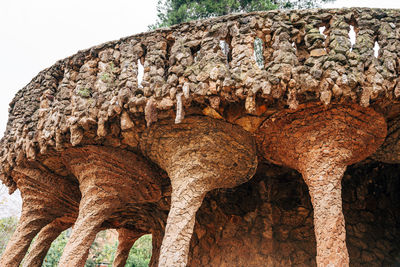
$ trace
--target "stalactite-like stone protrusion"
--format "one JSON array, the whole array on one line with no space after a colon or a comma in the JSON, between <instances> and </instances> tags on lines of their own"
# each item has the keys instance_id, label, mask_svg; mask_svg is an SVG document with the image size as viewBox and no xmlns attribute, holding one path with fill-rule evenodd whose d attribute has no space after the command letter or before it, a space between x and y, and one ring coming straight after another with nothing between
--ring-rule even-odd
<instances>
[{"instance_id":1,"label":"stalactite-like stone protrusion","mask_svg":"<svg viewBox=\"0 0 400 267\"><path fill-rule=\"evenodd\" d=\"M231 124L205 117L189 117L177 125L166 121L155 124L143 134L143 151L154 161L166 170L171 180L172 188L171 205L164 237L161 248L159 263L160 267L172 266L179 267L186 266L190 242L195 221L195 215L203 200L206 193L214 188L227 188L236 186L249 180L253 175L257 166L256 150L252 136L241 128Z\"/></svg>"},{"instance_id":2,"label":"stalactite-like stone protrusion","mask_svg":"<svg viewBox=\"0 0 400 267\"><path fill-rule=\"evenodd\" d=\"M39 233L37 237L25 259L23 263L23 267L38 267L42 266L43 261L53 241L65 230L72 226L72 224L59 221L60 220L55 220L43 228Z\"/></svg>"},{"instance_id":3,"label":"stalactite-like stone protrusion","mask_svg":"<svg viewBox=\"0 0 400 267\"><path fill-rule=\"evenodd\" d=\"M183 103L182 97L183 95L182 93L178 93L176 96L177 102L176 114L175 123L177 124L181 123L184 118L185 112L184 114Z\"/></svg>"},{"instance_id":4,"label":"stalactite-like stone protrusion","mask_svg":"<svg viewBox=\"0 0 400 267\"><path fill-rule=\"evenodd\" d=\"M89 249L97 234L101 229L103 224L113 213L117 212L134 203L156 202L160 200L161 196L161 191L160 186L157 181L158 174L151 165L144 160L133 153L106 147L90 146L80 148L72 148L64 152L62 156L66 166L77 178L79 182L82 195L82 199L79 206L79 214L71 235L60 260L59 266L84 266L88 255Z\"/></svg>"},{"instance_id":5,"label":"stalactite-like stone protrusion","mask_svg":"<svg viewBox=\"0 0 400 267\"><path fill-rule=\"evenodd\" d=\"M258 146L264 157L277 164L281 164L296 169L301 172L305 181L308 186L314 210L314 227L317 244L317 266L349 266L349 257L346 246L346 237L344 217L342 211L341 180L347 166L363 160L374 152L384 141L386 134L386 123L382 115L369 108L363 108L357 105L333 105L328 108L318 105L311 104L303 106L295 111L283 111L268 119L260 128L257 134Z\"/></svg>"},{"instance_id":6,"label":"stalactite-like stone protrusion","mask_svg":"<svg viewBox=\"0 0 400 267\"><path fill-rule=\"evenodd\" d=\"M138 238L139 238L145 233L137 233L134 231L128 229L122 228L117 230L118 234L118 245L117 250L113 264L113 267L124 267L128 258L130 250Z\"/></svg>"},{"instance_id":7,"label":"stalactite-like stone protrusion","mask_svg":"<svg viewBox=\"0 0 400 267\"><path fill-rule=\"evenodd\" d=\"M17 227L12 237L8 243L6 250L4 251L2 259L0 261L0 266L8 267L12 267L19 266L27 251L33 239L40 230L51 221L46 215L40 214L35 215L37 210L33 209L27 210L23 208L20 219L18 223Z\"/></svg>"},{"instance_id":8,"label":"stalactite-like stone protrusion","mask_svg":"<svg viewBox=\"0 0 400 267\"><path fill-rule=\"evenodd\" d=\"M15 168L13 172L13 177L17 185L20 190L23 203L21 216L16 229L3 254L3 256L0 260L0 266L9 267L19 266L27 251L33 239L41 229L58 218L67 220L77 214L77 208L80 196L78 186L66 178L58 176L46 170L40 166L31 166L26 168L22 167Z\"/></svg>"}]
</instances>

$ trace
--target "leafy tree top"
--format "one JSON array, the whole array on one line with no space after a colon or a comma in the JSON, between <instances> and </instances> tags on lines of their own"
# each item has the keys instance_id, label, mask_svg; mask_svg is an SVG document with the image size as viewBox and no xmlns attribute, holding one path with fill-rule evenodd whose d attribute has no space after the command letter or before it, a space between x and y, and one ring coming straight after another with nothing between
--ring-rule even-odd
<instances>
[{"instance_id":1,"label":"leafy tree top","mask_svg":"<svg viewBox=\"0 0 400 267\"><path fill-rule=\"evenodd\" d=\"M317 7L322 3L335 1L333 0L195 0L159 0L157 6L157 13L158 19L156 23L150 26L151 29L170 26L184 22L193 20L226 15L232 13L236 13L269 10L280 8L286 8L290 9L295 8L308 8Z\"/></svg>"}]
</instances>

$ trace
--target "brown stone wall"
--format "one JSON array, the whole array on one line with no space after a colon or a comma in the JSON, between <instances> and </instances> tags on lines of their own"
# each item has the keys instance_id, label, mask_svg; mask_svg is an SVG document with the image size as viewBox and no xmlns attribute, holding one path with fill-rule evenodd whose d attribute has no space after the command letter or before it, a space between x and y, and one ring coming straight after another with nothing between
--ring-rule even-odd
<instances>
[{"instance_id":1,"label":"brown stone wall","mask_svg":"<svg viewBox=\"0 0 400 267\"><path fill-rule=\"evenodd\" d=\"M269 166L260 168L255 176L251 181L233 189L212 191L206 197L197 215L195 228L191 243L189 266L315 266L316 246L313 225L313 211L307 187L300 174L290 169ZM346 224L347 237L346 241L350 256L350 266L392 266L400 261L400 198L397 192L400 190L400 166L373 162L363 165L349 167L342 182L343 190L343 208Z\"/></svg>"},{"instance_id":2,"label":"brown stone wall","mask_svg":"<svg viewBox=\"0 0 400 267\"><path fill-rule=\"evenodd\" d=\"M400 95L399 65L400 53L400 10L353 9L275 11L233 15L207 20L190 22L117 40L84 50L55 64L39 73L28 85L19 91L10 105L10 115L5 136L1 141L0 158L0 179L13 190L17 189L15 182L10 175L13 167L21 162L24 158L35 159L54 150L63 150L71 146L90 143L133 149L137 148L140 134L145 126L159 119L174 117L179 123L185 114L197 113L239 124L249 131L256 129L263 120L285 106L295 109L298 105L312 101L327 105L331 103L355 102L363 106L370 106L384 113L396 104ZM253 56L255 38L263 40L265 67L259 68ZM144 75L141 85L137 81L138 61L144 62ZM357 32L356 43L352 46L349 39L350 25ZM227 57L220 47L220 41L225 41L230 49ZM376 41L380 47L379 55L374 57L374 45ZM390 161L399 161L400 155L390 157ZM325 27L324 35L319 32L321 27ZM232 111L227 105L236 104Z\"/></svg>"},{"instance_id":3,"label":"brown stone wall","mask_svg":"<svg viewBox=\"0 0 400 267\"><path fill-rule=\"evenodd\" d=\"M400 165L394 165L378 163L372 163L364 166L354 166L347 171L342 182L343 186L343 208L346 222L347 242L349 252L352 266L398 266L394 263L400 264L400 196L398 193L400 189Z\"/></svg>"}]
</instances>

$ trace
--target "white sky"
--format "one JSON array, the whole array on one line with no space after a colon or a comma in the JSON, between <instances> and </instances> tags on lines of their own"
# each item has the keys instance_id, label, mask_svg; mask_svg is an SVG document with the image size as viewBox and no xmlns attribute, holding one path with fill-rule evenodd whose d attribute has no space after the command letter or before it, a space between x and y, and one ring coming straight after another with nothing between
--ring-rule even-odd
<instances>
[{"instance_id":1,"label":"white sky","mask_svg":"<svg viewBox=\"0 0 400 267\"><path fill-rule=\"evenodd\" d=\"M156 22L156 8L157 0L69 0L65 1L55 0L0 0L0 50L2 54L0 62L0 138L4 134L8 114L8 105L17 91L28 83L41 70L52 65L58 60L71 55L80 50L108 41L145 31L148 25ZM358 6L388 8L400 8L400 0L338 0L334 3L325 5L325 7L345 7ZM0 218L2 214L2 205L4 211L4 204L0 203Z\"/></svg>"},{"instance_id":2,"label":"white sky","mask_svg":"<svg viewBox=\"0 0 400 267\"><path fill-rule=\"evenodd\" d=\"M74 54L78 51L101 43L142 32L147 30L147 26L156 21L156 8L157 0L69 0L65 1L55 0L0 0L0 50L2 54L0 58L0 137L3 136L8 116L8 105L17 91L27 84L40 71L52 65L58 60ZM15 205L10 204L14 202L20 203L18 192L11 197L7 197L8 203L4 203L4 191L0 182L0 218L15 212Z\"/></svg>"}]
</instances>

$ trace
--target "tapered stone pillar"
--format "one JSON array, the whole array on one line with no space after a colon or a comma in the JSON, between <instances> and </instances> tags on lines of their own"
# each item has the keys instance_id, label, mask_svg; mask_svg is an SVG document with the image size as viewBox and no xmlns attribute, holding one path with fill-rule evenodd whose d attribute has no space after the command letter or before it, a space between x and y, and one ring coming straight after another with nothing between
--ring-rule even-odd
<instances>
[{"instance_id":1,"label":"tapered stone pillar","mask_svg":"<svg viewBox=\"0 0 400 267\"><path fill-rule=\"evenodd\" d=\"M317 242L317 262L318 266L349 266L349 257L346 245L345 221L342 211L341 180L347 167L341 164L323 165L315 165L311 163L309 164L314 167L302 172L303 178L308 186L314 210L314 229Z\"/></svg>"},{"instance_id":2,"label":"tapered stone pillar","mask_svg":"<svg viewBox=\"0 0 400 267\"><path fill-rule=\"evenodd\" d=\"M19 222L13 235L8 244L0 261L0 266L6 266L8 267L19 266L27 251L33 239L39 231L52 220L46 216L39 214L35 215L34 213L39 212L39 210L33 209L29 209L29 211L23 208Z\"/></svg>"},{"instance_id":3,"label":"tapered stone pillar","mask_svg":"<svg viewBox=\"0 0 400 267\"><path fill-rule=\"evenodd\" d=\"M104 222L111 217L113 213L117 213L131 204L137 203L156 202L161 198L160 186L157 182L157 174L153 169L145 160L130 152L104 147L89 146L81 148L71 148L63 153L63 159L66 165L79 181L80 190L82 194L82 198L79 207L79 214L68 242L59 263L59 266L84 266L88 255L89 249L97 234L101 229Z\"/></svg>"},{"instance_id":4,"label":"tapered stone pillar","mask_svg":"<svg viewBox=\"0 0 400 267\"><path fill-rule=\"evenodd\" d=\"M369 108L363 108L357 105L346 105L325 107L320 105L308 104L294 111L288 110L278 113L263 123L257 134L257 138L259 149L266 158L274 163L288 166L301 172L305 181L308 186L314 210L314 226L317 245L317 266L349 266L349 257L346 246L345 222L342 210L341 181L347 165L353 164L364 159L373 153L382 143L386 135L386 124L382 115Z\"/></svg>"},{"instance_id":5,"label":"tapered stone pillar","mask_svg":"<svg viewBox=\"0 0 400 267\"><path fill-rule=\"evenodd\" d=\"M190 241L192 236L196 213L200 206L206 193L212 189L234 187L249 180L253 175L257 166L257 157L254 142L251 135L238 126L205 117L186 118L181 124L175 124L168 121L158 123L149 128L143 136L143 151L154 161L168 173L172 184L171 207L168 217L165 233L161 248L159 263L160 267L172 266L179 267L186 267Z\"/></svg>"},{"instance_id":6,"label":"tapered stone pillar","mask_svg":"<svg viewBox=\"0 0 400 267\"><path fill-rule=\"evenodd\" d=\"M43 228L36 237L35 241L32 246L23 263L23 267L38 267L42 266L43 261L53 241L65 230L73 225L70 223L63 222L59 220L54 220Z\"/></svg>"},{"instance_id":7,"label":"tapered stone pillar","mask_svg":"<svg viewBox=\"0 0 400 267\"><path fill-rule=\"evenodd\" d=\"M153 230L152 235L152 255L149 264L150 267L158 267L159 265L159 259L162 242L165 230L165 225L164 223L163 225L164 227L157 227Z\"/></svg>"},{"instance_id":8,"label":"tapered stone pillar","mask_svg":"<svg viewBox=\"0 0 400 267\"><path fill-rule=\"evenodd\" d=\"M35 166L35 168L31 168L19 167L14 169L13 176L21 193L23 203L21 216L16 229L6 248L0 261L0 266L11 266L9 267L19 266L36 234L44 227L57 219L70 218L77 214L77 209L80 196L77 184L76 184L65 178L56 175L39 166Z\"/></svg>"},{"instance_id":9,"label":"tapered stone pillar","mask_svg":"<svg viewBox=\"0 0 400 267\"><path fill-rule=\"evenodd\" d=\"M129 256L129 253L132 247L138 238L139 238L145 233L137 233L131 230L124 228L122 228L117 230L118 234L118 245L113 264L113 267L124 267Z\"/></svg>"}]
</instances>

